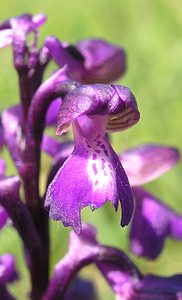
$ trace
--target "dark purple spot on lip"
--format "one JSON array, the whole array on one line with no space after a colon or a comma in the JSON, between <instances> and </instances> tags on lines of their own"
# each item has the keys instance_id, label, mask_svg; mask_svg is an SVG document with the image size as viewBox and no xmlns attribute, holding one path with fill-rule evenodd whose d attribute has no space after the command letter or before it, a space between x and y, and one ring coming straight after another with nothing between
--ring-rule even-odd
<instances>
[{"instance_id":1,"label":"dark purple spot on lip","mask_svg":"<svg viewBox=\"0 0 182 300\"><path fill-rule=\"evenodd\" d=\"M101 151L99 150L95 150L96 153L101 153Z\"/></svg>"},{"instance_id":2,"label":"dark purple spot on lip","mask_svg":"<svg viewBox=\"0 0 182 300\"><path fill-rule=\"evenodd\" d=\"M95 182L95 186L98 185L99 181L97 179Z\"/></svg>"},{"instance_id":3,"label":"dark purple spot on lip","mask_svg":"<svg viewBox=\"0 0 182 300\"><path fill-rule=\"evenodd\" d=\"M105 167L105 160L103 159L101 159L101 168L104 169Z\"/></svg>"},{"instance_id":4,"label":"dark purple spot on lip","mask_svg":"<svg viewBox=\"0 0 182 300\"><path fill-rule=\"evenodd\" d=\"M107 156L109 156L108 153L108 151L106 150L104 150L104 154Z\"/></svg>"},{"instance_id":5,"label":"dark purple spot on lip","mask_svg":"<svg viewBox=\"0 0 182 300\"><path fill-rule=\"evenodd\" d=\"M111 177L115 178L114 177L113 172L110 172Z\"/></svg>"},{"instance_id":6,"label":"dark purple spot on lip","mask_svg":"<svg viewBox=\"0 0 182 300\"><path fill-rule=\"evenodd\" d=\"M96 176L97 172L97 169L96 164L93 164L92 167L95 174Z\"/></svg>"},{"instance_id":7,"label":"dark purple spot on lip","mask_svg":"<svg viewBox=\"0 0 182 300\"><path fill-rule=\"evenodd\" d=\"M97 156L94 152L92 159L95 160L97 159Z\"/></svg>"},{"instance_id":8,"label":"dark purple spot on lip","mask_svg":"<svg viewBox=\"0 0 182 300\"><path fill-rule=\"evenodd\" d=\"M87 147L91 148L91 145L89 144L87 140L86 139L86 143Z\"/></svg>"},{"instance_id":9,"label":"dark purple spot on lip","mask_svg":"<svg viewBox=\"0 0 182 300\"><path fill-rule=\"evenodd\" d=\"M101 143L101 141L97 141L96 146L99 146Z\"/></svg>"},{"instance_id":10,"label":"dark purple spot on lip","mask_svg":"<svg viewBox=\"0 0 182 300\"><path fill-rule=\"evenodd\" d=\"M104 144L102 144L101 147L102 148L105 150L106 148Z\"/></svg>"},{"instance_id":11,"label":"dark purple spot on lip","mask_svg":"<svg viewBox=\"0 0 182 300\"><path fill-rule=\"evenodd\" d=\"M111 171L112 169L112 167L109 163L108 166Z\"/></svg>"}]
</instances>

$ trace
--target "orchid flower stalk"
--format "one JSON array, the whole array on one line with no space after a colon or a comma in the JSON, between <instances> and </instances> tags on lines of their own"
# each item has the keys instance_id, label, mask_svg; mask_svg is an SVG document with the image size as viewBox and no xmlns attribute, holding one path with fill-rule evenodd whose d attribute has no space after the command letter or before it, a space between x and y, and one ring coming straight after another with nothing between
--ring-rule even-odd
<instances>
[{"instance_id":1,"label":"orchid flower stalk","mask_svg":"<svg viewBox=\"0 0 182 300\"><path fill-rule=\"evenodd\" d=\"M181 299L182 274L167 278L143 274L125 253L113 247L101 245L96 239L96 230L90 225L82 225L81 210L88 205L93 210L100 208L107 201L111 202L115 210L121 205L121 227L128 225L132 219L131 239L136 246L136 241L141 240L140 254L156 257L162 249L165 236L170 235L181 240L181 216L175 213L166 206L154 199L138 185L143 184L143 176L151 180L170 168L179 158L179 153L173 149L174 158L166 164L160 163L151 171L147 156L151 154L149 147L137 152L140 159L142 150L144 158L131 166L132 154L124 153L120 156L115 153L110 141L110 135L114 132L127 130L139 121L140 115L135 97L129 88L113 83L126 71L126 54L122 48L100 39L88 39L80 41L74 45L61 41L56 36L47 36L39 49L39 30L46 20L46 16L42 14L35 15L25 14L7 20L0 24L0 48L11 46L13 65L17 73L20 102L0 112L0 149L7 148L17 171L15 175L6 176L6 162L0 157L0 231L11 225L17 232L22 244L22 252L30 277L31 287L29 298L33 300L97 300L96 291L91 282L79 278L77 273L86 265L93 263L105 278L118 299L152 299L153 296L162 299ZM69 248L63 259L57 263L51 275L49 266L50 256L50 247L49 218L62 223L66 227L70 225L73 229ZM9 290L10 283L21 279L21 273L17 270L15 257L10 253L0 254L0 299L7 300L17 299ZM160 249L154 253L142 239L138 233L143 222L143 203L147 210L164 217L164 222L160 222L162 233L156 236ZM43 193L40 192L41 178L41 152L45 152L52 157L52 163L47 179L47 184ZM48 65L53 60L58 68L44 80ZM56 127L54 136L48 136L44 129L51 126ZM154 230L147 230L150 237L159 229L159 223L152 222ZM73 131L73 141L69 139L69 129ZM33 37L29 43L27 38L31 32ZM151 215L147 222L154 221ZM179 228L175 229L177 223Z\"/></svg>"}]
</instances>

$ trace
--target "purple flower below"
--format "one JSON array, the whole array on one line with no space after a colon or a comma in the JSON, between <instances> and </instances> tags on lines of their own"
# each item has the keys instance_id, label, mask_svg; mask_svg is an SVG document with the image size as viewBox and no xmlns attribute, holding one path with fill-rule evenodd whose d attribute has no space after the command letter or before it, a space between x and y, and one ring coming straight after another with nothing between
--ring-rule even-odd
<instances>
[{"instance_id":1,"label":"purple flower below","mask_svg":"<svg viewBox=\"0 0 182 300\"><path fill-rule=\"evenodd\" d=\"M80 268L92 263L95 263L97 267L101 272L113 290L117 300L160 300L158 299L167 300L180 300L182 296L182 274L178 274L170 277L164 277L151 274L143 275L132 262L123 252L111 247L104 246L97 242L96 237L96 232L92 226L84 225L82 233L79 237L72 233L71 236L68 254L57 266L57 275L54 279L58 278L58 274L64 273L64 278L70 279L75 277ZM61 283L61 281L56 283L60 285L60 290L62 284L66 284L67 282ZM73 268L70 268L70 261L72 264Z\"/></svg>"},{"instance_id":2,"label":"purple flower below","mask_svg":"<svg viewBox=\"0 0 182 300\"><path fill-rule=\"evenodd\" d=\"M103 246L98 243L96 239L96 229L88 224L84 224L83 229L80 236L78 236L73 232L71 232L70 237L69 244L69 248L66 254L62 260L56 264L53 276L50 282L50 284L44 300L59 299L63 298L67 289L69 290L69 286L72 281L77 274L83 267L88 265L94 263L102 269L108 266L115 266L118 275L118 279L120 278L121 286L128 278L135 281L140 278L140 273L133 263L130 260L123 252L111 247ZM119 285L119 280L117 282ZM104 275L106 271L105 269Z\"/></svg>"}]
</instances>

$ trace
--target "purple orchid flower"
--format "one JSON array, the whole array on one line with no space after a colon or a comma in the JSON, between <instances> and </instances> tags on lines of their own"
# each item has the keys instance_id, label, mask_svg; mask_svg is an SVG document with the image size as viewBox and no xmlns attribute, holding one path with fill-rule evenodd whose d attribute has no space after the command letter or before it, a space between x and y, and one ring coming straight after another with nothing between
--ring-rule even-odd
<instances>
[{"instance_id":1,"label":"purple orchid flower","mask_svg":"<svg viewBox=\"0 0 182 300\"><path fill-rule=\"evenodd\" d=\"M70 45L67 43L62 43L55 37L51 36L46 39L44 48L48 50L53 60L57 63L59 67L63 67L66 63L70 72L70 76L73 80L77 80L83 83L110 83L116 80L122 76L125 70L126 66L126 56L124 50L120 47L111 44L103 40L99 39L88 39L81 41L74 46Z\"/></svg>"},{"instance_id":2,"label":"purple orchid flower","mask_svg":"<svg viewBox=\"0 0 182 300\"><path fill-rule=\"evenodd\" d=\"M144 256L150 259L156 258L161 252L165 243L165 239L169 236L176 239L182 240L182 217L169 207L139 186L149 182L160 176L174 166L180 158L180 155L177 149L159 145L150 144L146 145L142 145L124 152L119 156L126 172L133 190L136 201L136 206L131 225L130 237L131 249L134 254L138 256Z\"/></svg>"},{"instance_id":3,"label":"purple orchid flower","mask_svg":"<svg viewBox=\"0 0 182 300\"><path fill-rule=\"evenodd\" d=\"M70 238L69 249L66 255L56 266L48 291L44 300L59 299L64 296L65 291L80 269L89 264L94 263L112 288L117 300L160 300L158 299L167 300L180 300L182 295L182 274L175 275L170 277L163 277L150 274L143 275L128 257L121 251L117 249L99 244L96 239L96 232L95 228L89 225L84 225L81 235L79 237L72 232Z\"/></svg>"},{"instance_id":4,"label":"purple orchid flower","mask_svg":"<svg viewBox=\"0 0 182 300\"><path fill-rule=\"evenodd\" d=\"M91 86L83 85L78 86L64 98L59 114L57 133L61 134L67 131L68 127L72 124L75 138L75 147L72 154L57 173L54 179L48 188L46 196L45 206L49 211L49 216L56 221L61 220L64 226L72 226L77 234L80 234L81 230L80 210L86 206L90 205L92 209L99 208L109 199L117 211L118 205L118 199L122 205L122 218L121 225L124 226L128 224L131 218L133 209L133 199L127 177L117 156L110 145L105 135L106 130L113 131L117 131L127 129L136 123L139 119L139 114L134 97L128 88L117 86L109 86L96 84ZM79 176L75 177L74 172L79 169Z\"/></svg>"},{"instance_id":5,"label":"purple orchid flower","mask_svg":"<svg viewBox=\"0 0 182 300\"><path fill-rule=\"evenodd\" d=\"M136 200L135 212L132 220L130 233L131 249L134 254L138 256L144 256L151 259L156 258L162 250L167 236L180 240L182 239L182 217L166 205L147 192L137 186L137 185L144 184L158 177L171 168L179 159L179 152L174 148L167 147L160 145L148 144L146 145L142 145L130 150L122 152L120 155L121 162L128 176L130 184L133 186L133 190ZM73 146L71 142L67 142L61 143L52 138L51 139L46 137L42 146L47 153L52 157L54 157L54 164L50 174L49 183L51 181L73 150ZM141 229L145 227L145 232Z\"/></svg>"}]
</instances>

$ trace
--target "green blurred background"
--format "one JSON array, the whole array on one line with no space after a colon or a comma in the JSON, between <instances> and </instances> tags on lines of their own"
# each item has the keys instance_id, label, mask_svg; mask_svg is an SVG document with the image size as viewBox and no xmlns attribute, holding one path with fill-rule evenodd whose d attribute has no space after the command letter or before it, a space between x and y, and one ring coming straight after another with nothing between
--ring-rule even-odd
<instances>
[{"instance_id":1,"label":"green blurred background","mask_svg":"<svg viewBox=\"0 0 182 300\"><path fill-rule=\"evenodd\" d=\"M89 37L99 37L121 46L126 50L128 57L128 69L126 75L118 82L130 87L137 99L141 117L139 124L123 133L112 135L115 148L118 152L122 150L141 143L152 142L175 146L182 150L182 124L181 120L182 106L181 92L182 48L181 43L182 21L182 5L181 0L126 0L69 0L65 1L57 0L5 0L1 0L0 20L26 12L36 13L43 12L48 15L48 21L41 29L40 38L42 42L47 35L55 35L62 40L72 42ZM98 237L101 242L118 247L126 251L144 272L153 272L163 275L168 275L178 272L182 272L182 243L171 240L167 240L164 251L156 261L152 262L142 259L136 259L129 253L127 238L128 228L123 229L119 226L120 218L120 211L116 215L111 205L107 205L93 213L89 209L85 209L82 214L83 220L95 224L98 229ZM147 186L156 196L162 199L182 214L181 180L182 174L182 168L181 163L172 170ZM21 279L17 285L12 285L11 289L18 299L27 299L27 292L29 287L28 274L24 266L22 255L22 249L15 230L7 228L0 233L0 252L8 251L16 254L18 267L21 272ZM1 72L0 81L0 107L4 108L13 103L18 103L17 77L12 65L12 57L10 49L2 49L0 53ZM52 245L51 250L51 268L63 255L66 249L69 230L64 228L60 223L51 223L51 230ZM101 299L110 300L115 299L110 289L97 271L92 267L88 267L82 273L84 277L95 279L95 284ZM51 161L47 156L43 156L42 175L44 179ZM14 173L13 166L9 159L8 174ZM4 151L3 156L8 157L8 153Z\"/></svg>"}]
</instances>

